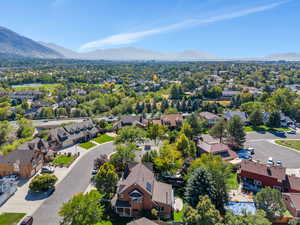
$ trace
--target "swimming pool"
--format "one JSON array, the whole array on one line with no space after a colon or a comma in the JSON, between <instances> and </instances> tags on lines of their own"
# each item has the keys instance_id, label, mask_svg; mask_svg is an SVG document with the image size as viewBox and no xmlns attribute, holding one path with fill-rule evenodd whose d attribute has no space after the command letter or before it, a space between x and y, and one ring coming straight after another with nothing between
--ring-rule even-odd
<instances>
[{"instance_id":1,"label":"swimming pool","mask_svg":"<svg viewBox=\"0 0 300 225\"><path fill-rule=\"evenodd\" d=\"M246 213L247 214L255 214L256 212L256 208L254 203L252 202L230 202L224 207L228 210L232 211L233 214L238 215L242 215Z\"/></svg>"}]
</instances>

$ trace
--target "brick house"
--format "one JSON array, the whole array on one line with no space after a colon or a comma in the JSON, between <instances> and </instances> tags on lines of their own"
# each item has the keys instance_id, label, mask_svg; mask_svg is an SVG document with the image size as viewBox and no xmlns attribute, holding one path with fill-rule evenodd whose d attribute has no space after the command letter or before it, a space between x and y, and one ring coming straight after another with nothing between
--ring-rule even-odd
<instances>
[{"instance_id":1,"label":"brick house","mask_svg":"<svg viewBox=\"0 0 300 225\"><path fill-rule=\"evenodd\" d=\"M287 207L291 214L295 217L300 217L300 194L298 193L282 193L283 199Z\"/></svg>"},{"instance_id":2,"label":"brick house","mask_svg":"<svg viewBox=\"0 0 300 225\"><path fill-rule=\"evenodd\" d=\"M152 165L148 164L138 163L133 163L135 164L130 164L128 168L123 177L118 184L117 188L117 192L111 202L114 209L117 214L121 216L132 217L132 216L136 217L141 215L144 210L150 211L154 209L158 210L160 216L164 218L170 218L172 214L173 210L174 196L173 191L171 185L167 184L157 181L152 170Z\"/></svg>"},{"instance_id":3,"label":"brick house","mask_svg":"<svg viewBox=\"0 0 300 225\"><path fill-rule=\"evenodd\" d=\"M202 135L201 139L198 140L197 146L201 155L207 153L219 156L225 161L229 161L238 158L238 156L233 150L229 148L229 146L223 143L220 143L219 140L214 139L212 136L208 135Z\"/></svg>"},{"instance_id":4,"label":"brick house","mask_svg":"<svg viewBox=\"0 0 300 225\"><path fill-rule=\"evenodd\" d=\"M183 115L181 114L167 114L165 115L161 115L160 119L159 120L155 120L151 121L155 124L159 124L162 125L175 129L177 129L181 127L183 123Z\"/></svg>"},{"instance_id":5,"label":"brick house","mask_svg":"<svg viewBox=\"0 0 300 225\"><path fill-rule=\"evenodd\" d=\"M243 188L249 190L256 192L265 187L271 187L279 190L285 192L292 192L296 193L300 192L300 178L293 176L286 175L286 169L285 167L270 165L263 164L256 162L245 160L243 160L238 171L238 175L239 179L243 182Z\"/></svg>"},{"instance_id":6,"label":"brick house","mask_svg":"<svg viewBox=\"0 0 300 225\"><path fill-rule=\"evenodd\" d=\"M14 174L16 174L23 178L28 178L32 176L40 170L43 165L45 155L48 153L48 146L46 141L37 138L31 141L25 143L20 146L15 150L11 152L4 156L0 156L0 176L4 176Z\"/></svg>"}]
</instances>

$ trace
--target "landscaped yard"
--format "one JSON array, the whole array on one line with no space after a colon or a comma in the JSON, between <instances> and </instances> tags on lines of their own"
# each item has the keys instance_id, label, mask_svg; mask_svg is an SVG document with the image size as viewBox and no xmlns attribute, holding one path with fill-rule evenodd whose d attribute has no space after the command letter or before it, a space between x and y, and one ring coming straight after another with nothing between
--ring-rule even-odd
<instances>
[{"instance_id":1,"label":"landscaped yard","mask_svg":"<svg viewBox=\"0 0 300 225\"><path fill-rule=\"evenodd\" d=\"M94 139L94 141L100 144L112 141L116 138L106 135L108 134L104 134Z\"/></svg>"},{"instance_id":2,"label":"landscaped yard","mask_svg":"<svg viewBox=\"0 0 300 225\"><path fill-rule=\"evenodd\" d=\"M231 174L227 180L226 183L227 189L232 190L234 190L238 189L239 185L237 178L237 174L235 173L231 173Z\"/></svg>"},{"instance_id":3,"label":"landscaped yard","mask_svg":"<svg viewBox=\"0 0 300 225\"><path fill-rule=\"evenodd\" d=\"M187 206L183 206L183 209L180 211L176 211L173 213L174 221L175 222L183 222L183 213L186 207Z\"/></svg>"},{"instance_id":4,"label":"landscaped yard","mask_svg":"<svg viewBox=\"0 0 300 225\"><path fill-rule=\"evenodd\" d=\"M56 157L52 162L57 165L62 165L67 167L68 166L72 164L72 163L75 159L75 157L73 156L60 155Z\"/></svg>"},{"instance_id":5,"label":"landscaped yard","mask_svg":"<svg viewBox=\"0 0 300 225\"><path fill-rule=\"evenodd\" d=\"M280 145L295 149L296 150L300 151L300 140L276 140L275 143Z\"/></svg>"},{"instance_id":6,"label":"landscaped yard","mask_svg":"<svg viewBox=\"0 0 300 225\"><path fill-rule=\"evenodd\" d=\"M250 126L245 126L244 129L245 132L267 132L282 131L288 131L291 129L289 128L273 128L266 126L260 126L256 127Z\"/></svg>"},{"instance_id":7,"label":"landscaped yard","mask_svg":"<svg viewBox=\"0 0 300 225\"><path fill-rule=\"evenodd\" d=\"M89 149L95 146L96 146L96 144L91 142L84 142L86 143L81 143L79 146L85 149Z\"/></svg>"},{"instance_id":8,"label":"landscaped yard","mask_svg":"<svg viewBox=\"0 0 300 225\"><path fill-rule=\"evenodd\" d=\"M4 213L0 215L0 224L3 225L17 225L20 220L27 214L23 213Z\"/></svg>"}]
</instances>

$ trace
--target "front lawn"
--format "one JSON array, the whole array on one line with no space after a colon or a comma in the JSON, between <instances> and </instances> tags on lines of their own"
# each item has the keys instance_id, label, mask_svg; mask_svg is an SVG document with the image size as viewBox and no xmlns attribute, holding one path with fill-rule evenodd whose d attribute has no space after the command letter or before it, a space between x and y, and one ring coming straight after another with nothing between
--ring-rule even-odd
<instances>
[{"instance_id":1,"label":"front lawn","mask_svg":"<svg viewBox=\"0 0 300 225\"><path fill-rule=\"evenodd\" d=\"M245 126L244 129L245 132L268 132L281 131L285 131L285 132L290 130L290 128L272 128L267 126L261 125L263 126L256 126L258 127L250 126Z\"/></svg>"},{"instance_id":2,"label":"front lawn","mask_svg":"<svg viewBox=\"0 0 300 225\"><path fill-rule=\"evenodd\" d=\"M238 189L239 185L237 178L237 174L235 173L231 173L229 177L226 181L226 186L228 190L234 190Z\"/></svg>"},{"instance_id":3,"label":"front lawn","mask_svg":"<svg viewBox=\"0 0 300 225\"><path fill-rule=\"evenodd\" d=\"M100 144L101 144L112 141L116 138L106 135L108 134L104 134L94 139L94 141Z\"/></svg>"},{"instance_id":4,"label":"front lawn","mask_svg":"<svg viewBox=\"0 0 300 225\"><path fill-rule=\"evenodd\" d=\"M174 223L175 222L183 222L183 213L186 208L186 206L183 206L182 210L180 211L174 211L173 216Z\"/></svg>"},{"instance_id":5,"label":"front lawn","mask_svg":"<svg viewBox=\"0 0 300 225\"><path fill-rule=\"evenodd\" d=\"M280 145L294 149L300 151L300 140L276 140L275 143Z\"/></svg>"},{"instance_id":6,"label":"front lawn","mask_svg":"<svg viewBox=\"0 0 300 225\"><path fill-rule=\"evenodd\" d=\"M79 146L85 149L89 149L95 146L96 146L96 144L91 142L84 142L86 143L81 143Z\"/></svg>"},{"instance_id":7,"label":"front lawn","mask_svg":"<svg viewBox=\"0 0 300 225\"><path fill-rule=\"evenodd\" d=\"M74 156L58 155L52 162L57 165L61 165L67 167L72 164L72 163L75 159L75 157Z\"/></svg>"},{"instance_id":8,"label":"front lawn","mask_svg":"<svg viewBox=\"0 0 300 225\"><path fill-rule=\"evenodd\" d=\"M0 224L3 225L17 225L20 221L26 214L24 213L4 213L0 215Z\"/></svg>"}]
</instances>

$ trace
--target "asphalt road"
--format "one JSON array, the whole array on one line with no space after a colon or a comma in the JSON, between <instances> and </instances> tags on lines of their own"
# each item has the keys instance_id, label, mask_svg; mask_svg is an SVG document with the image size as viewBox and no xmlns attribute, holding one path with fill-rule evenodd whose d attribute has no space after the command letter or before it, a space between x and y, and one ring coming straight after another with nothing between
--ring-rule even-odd
<instances>
[{"instance_id":1,"label":"asphalt road","mask_svg":"<svg viewBox=\"0 0 300 225\"><path fill-rule=\"evenodd\" d=\"M63 203L68 201L73 195L77 193L84 192L87 188L90 182L91 176L91 172L93 165L93 160L97 157L102 154L109 154L113 152L113 143L106 143L92 150L88 153L83 156L74 166L67 176L57 185L56 190L48 199L44 201L42 205L37 209L33 215L34 220L33 225L59 225L59 220L58 212Z\"/></svg>"},{"instance_id":2,"label":"asphalt road","mask_svg":"<svg viewBox=\"0 0 300 225\"><path fill-rule=\"evenodd\" d=\"M273 134L268 132L264 133L258 133L252 132L247 134L247 142L245 143L245 147L253 147L255 150L255 154L253 155L253 159L266 163L269 157L272 157L274 162L278 160L282 161L284 167L291 168L300 168L300 151L292 150L283 146L275 145L277 144L272 143L272 140L283 139L300 139L300 135L299 133L295 135L291 134L287 134L283 137L281 136L277 136Z\"/></svg>"}]
</instances>

